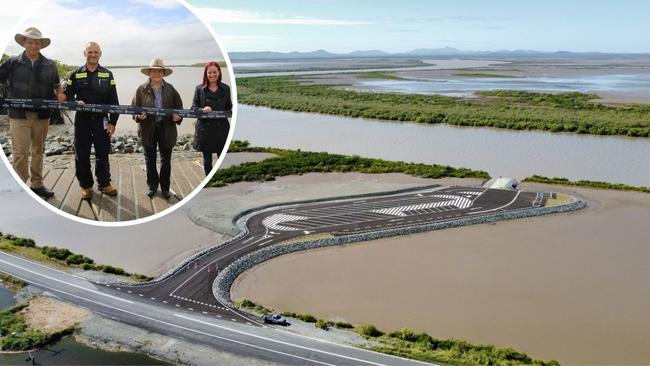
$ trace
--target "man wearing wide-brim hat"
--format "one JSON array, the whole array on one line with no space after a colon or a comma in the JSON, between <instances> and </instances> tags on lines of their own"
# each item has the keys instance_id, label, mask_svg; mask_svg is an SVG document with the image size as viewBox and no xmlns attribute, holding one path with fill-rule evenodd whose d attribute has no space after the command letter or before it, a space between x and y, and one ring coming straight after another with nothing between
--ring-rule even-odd
<instances>
[{"instance_id":1,"label":"man wearing wide-brim hat","mask_svg":"<svg viewBox=\"0 0 650 366\"><path fill-rule=\"evenodd\" d=\"M15 40L26 50L20 55L12 56L0 66L0 83L7 83L6 97L20 99L56 99L62 102L65 98L55 63L41 55L40 50L50 45L51 40L43 36L37 28L31 27L22 32L15 35ZM9 112L12 147L12 164L15 171L26 184L31 177L31 189L40 196L46 198L51 198L55 194L43 185L43 164L44 146L51 114L51 110L39 110L19 109L11 108Z\"/></svg>"},{"instance_id":2,"label":"man wearing wide-brim hat","mask_svg":"<svg viewBox=\"0 0 650 366\"><path fill-rule=\"evenodd\" d=\"M176 143L177 137L177 130L176 125L181 123L182 117L176 114L169 116L154 116L143 113L133 117L139 125L138 131L144 150L147 176L148 196L153 197L160 185L162 196L167 199L171 198L170 189L171 163L172 150ZM173 71L165 66L161 59L156 58L150 62L149 66L141 69L142 73L148 76L148 80L138 88L132 102L133 106L179 109L183 109L182 100L179 94L171 84L163 80L164 77L171 75ZM161 167L159 173L156 165L157 159L157 151L160 152Z\"/></svg>"}]
</instances>

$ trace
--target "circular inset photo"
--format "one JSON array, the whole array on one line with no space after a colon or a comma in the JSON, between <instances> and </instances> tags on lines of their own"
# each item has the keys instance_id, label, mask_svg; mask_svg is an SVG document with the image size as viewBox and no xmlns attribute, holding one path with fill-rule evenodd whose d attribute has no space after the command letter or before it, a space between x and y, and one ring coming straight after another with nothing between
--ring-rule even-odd
<instances>
[{"instance_id":1,"label":"circular inset photo","mask_svg":"<svg viewBox=\"0 0 650 366\"><path fill-rule=\"evenodd\" d=\"M124 226L148 221L169 213L189 200L206 184L223 160L234 131L236 116L236 87L231 64L213 29L182 0L97 0L90 2L51 0L27 15L15 29L0 62L0 142L3 152L3 159L16 179L29 194L55 212L78 221L104 226Z\"/></svg>"}]
</instances>

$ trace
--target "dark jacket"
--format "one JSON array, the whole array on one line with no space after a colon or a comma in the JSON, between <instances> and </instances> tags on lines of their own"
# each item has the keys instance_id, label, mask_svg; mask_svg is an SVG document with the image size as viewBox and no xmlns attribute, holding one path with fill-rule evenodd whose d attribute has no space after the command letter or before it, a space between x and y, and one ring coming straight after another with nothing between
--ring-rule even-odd
<instances>
[{"instance_id":1,"label":"dark jacket","mask_svg":"<svg viewBox=\"0 0 650 366\"><path fill-rule=\"evenodd\" d=\"M142 121L135 119L139 124L139 128L138 133L140 137L142 145L146 147L155 147L155 138L156 118L149 114L146 119ZM149 80L138 87L131 104L133 106L155 107L155 96ZM180 95L170 83L163 81L162 92L162 108L184 109ZM164 135L165 148L174 148L177 138L177 124L172 120L172 116L164 116L160 128L163 127Z\"/></svg>"},{"instance_id":2,"label":"dark jacket","mask_svg":"<svg viewBox=\"0 0 650 366\"><path fill-rule=\"evenodd\" d=\"M195 132L193 140L193 146L197 151L221 154L228 136L230 126L227 118L217 118L213 119L198 119L195 128ZM209 105L214 112L218 110L225 111L231 111L233 106L229 86L223 83L219 83L216 93L212 93L207 86L202 85L198 85L195 90L192 107L201 109Z\"/></svg>"},{"instance_id":3,"label":"dark jacket","mask_svg":"<svg viewBox=\"0 0 650 366\"><path fill-rule=\"evenodd\" d=\"M41 53L33 65L24 51L21 55L9 57L0 67L0 83L4 84L6 81L6 97L18 99L56 99L54 91L60 84L59 76L57 68L54 62L46 58ZM19 109L10 109L9 114L10 118L22 119L26 117L25 110ZM45 119L50 118L51 110L39 110L37 116L41 119Z\"/></svg>"},{"instance_id":4,"label":"dark jacket","mask_svg":"<svg viewBox=\"0 0 650 366\"><path fill-rule=\"evenodd\" d=\"M84 65L69 73L67 79L65 86L66 101L75 101L80 100L87 104L102 104L119 105L118 95L116 89L116 82L111 71L99 64L93 73ZM106 113L78 112L75 115L75 121L91 119L101 119L108 116ZM109 123L115 126L120 115L116 113L110 113Z\"/></svg>"}]
</instances>

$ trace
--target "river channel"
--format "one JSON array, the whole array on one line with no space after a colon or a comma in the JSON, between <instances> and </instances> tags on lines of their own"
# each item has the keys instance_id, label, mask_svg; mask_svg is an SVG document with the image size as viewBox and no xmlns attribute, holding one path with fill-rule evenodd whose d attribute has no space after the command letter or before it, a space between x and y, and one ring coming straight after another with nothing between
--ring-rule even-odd
<instances>
[{"instance_id":1,"label":"river channel","mask_svg":"<svg viewBox=\"0 0 650 366\"><path fill-rule=\"evenodd\" d=\"M235 138L249 141L256 146L267 146L354 155L392 160L463 167L487 171L492 176L507 176L522 178L535 174L573 179L583 179L625 183L633 185L650 185L650 171L646 157L650 155L650 139L525 131L518 131L490 128L475 128L444 125L429 125L406 122L392 122L306 113L281 111L268 108L240 105Z\"/></svg>"}]
</instances>

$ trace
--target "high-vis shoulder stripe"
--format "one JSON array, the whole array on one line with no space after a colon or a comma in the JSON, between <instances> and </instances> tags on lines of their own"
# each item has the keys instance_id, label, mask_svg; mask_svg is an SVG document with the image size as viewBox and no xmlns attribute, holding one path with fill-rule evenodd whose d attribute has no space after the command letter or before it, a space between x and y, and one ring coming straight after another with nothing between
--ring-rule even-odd
<instances>
[{"instance_id":1,"label":"high-vis shoulder stripe","mask_svg":"<svg viewBox=\"0 0 650 366\"><path fill-rule=\"evenodd\" d=\"M113 86L117 85L116 84L116 81L115 80L111 80L110 84Z\"/></svg>"},{"instance_id":2,"label":"high-vis shoulder stripe","mask_svg":"<svg viewBox=\"0 0 650 366\"><path fill-rule=\"evenodd\" d=\"M111 75L109 73L99 72L98 75L99 78L107 78Z\"/></svg>"},{"instance_id":3,"label":"high-vis shoulder stripe","mask_svg":"<svg viewBox=\"0 0 650 366\"><path fill-rule=\"evenodd\" d=\"M70 86L73 84L72 80L70 79L67 80L67 85Z\"/></svg>"},{"instance_id":4,"label":"high-vis shoulder stripe","mask_svg":"<svg viewBox=\"0 0 650 366\"><path fill-rule=\"evenodd\" d=\"M75 77L78 79L85 78L87 78L87 73L78 73L76 75L75 73Z\"/></svg>"}]
</instances>

